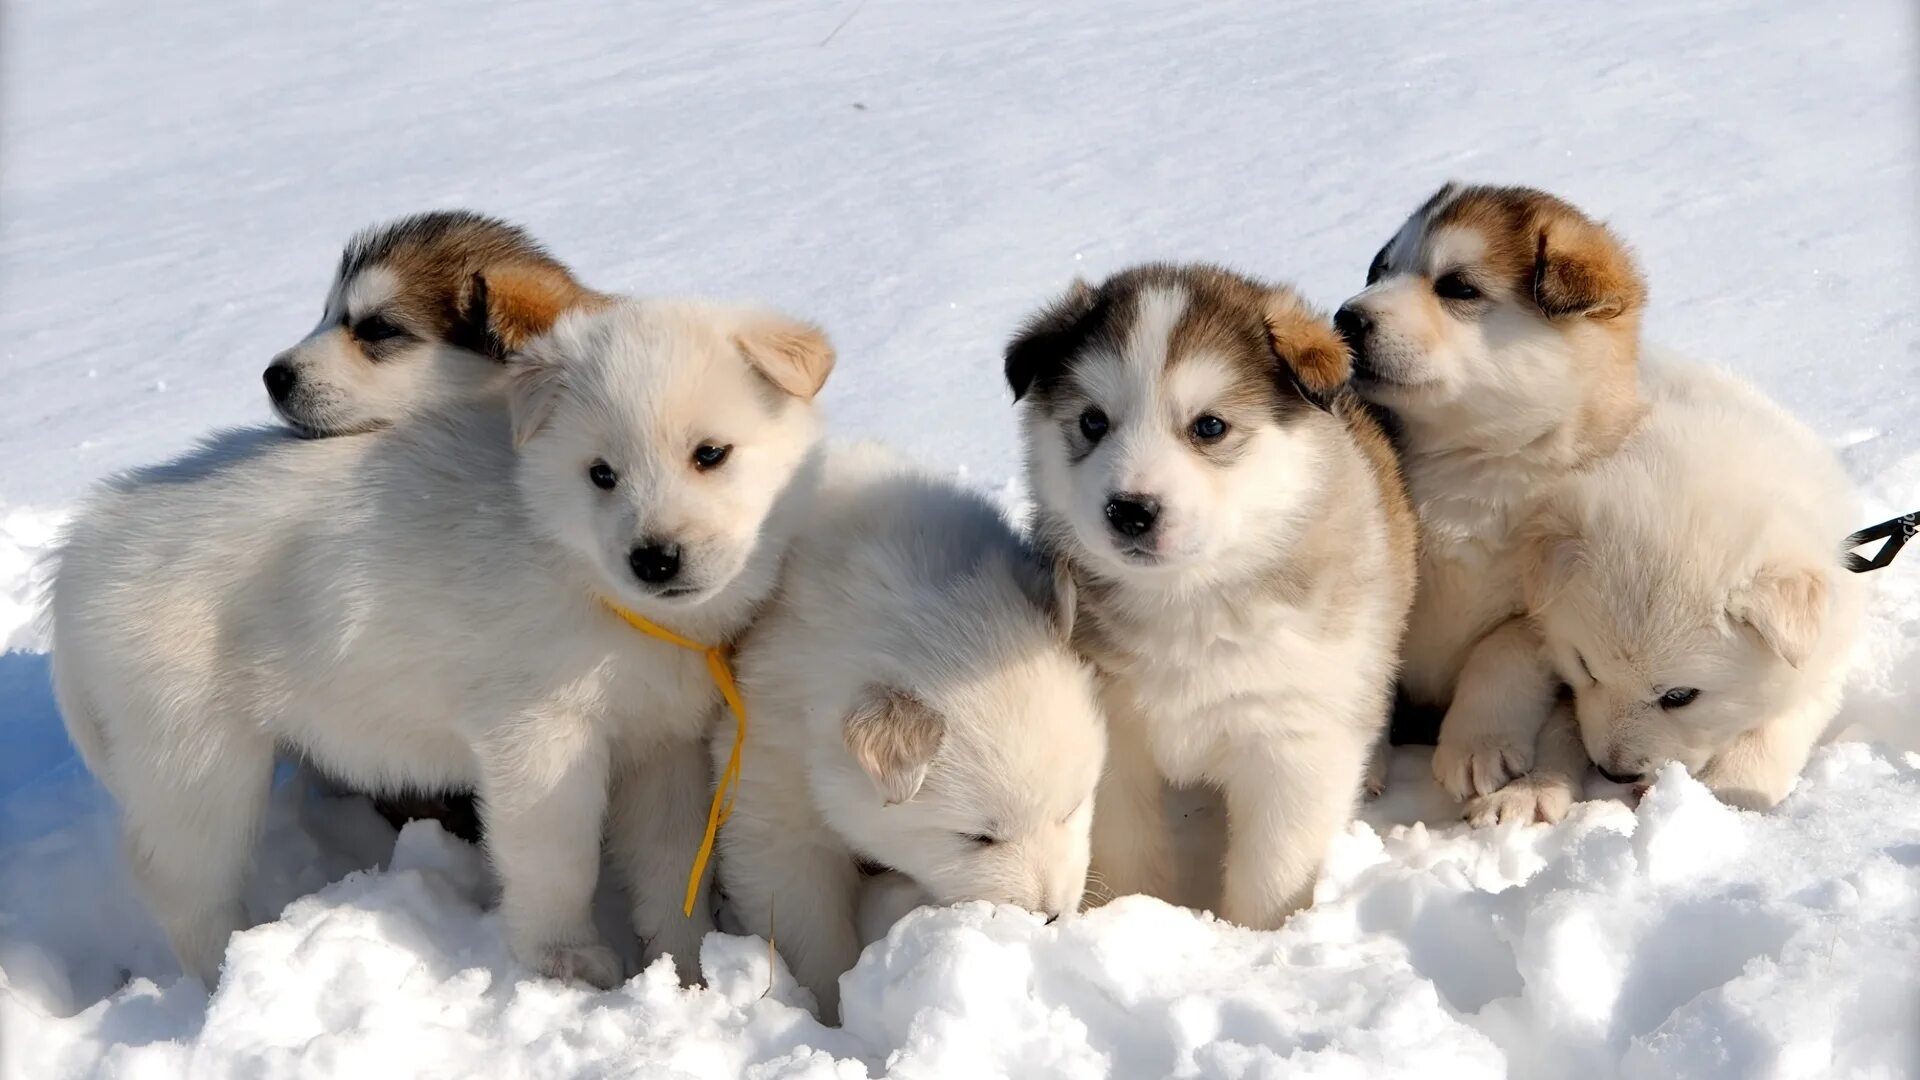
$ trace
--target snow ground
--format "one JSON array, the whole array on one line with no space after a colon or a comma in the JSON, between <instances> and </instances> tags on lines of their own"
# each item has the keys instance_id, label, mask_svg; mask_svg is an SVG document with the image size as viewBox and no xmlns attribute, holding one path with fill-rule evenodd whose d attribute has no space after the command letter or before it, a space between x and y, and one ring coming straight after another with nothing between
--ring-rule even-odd
<instances>
[{"instance_id":1,"label":"snow ground","mask_svg":"<svg viewBox=\"0 0 1920 1080\"><path fill-rule=\"evenodd\" d=\"M1391 794L1338 844L1315 907L1279 934L1251 934L1140 899L1049 928L1008 910L919 911L848 977L844 1030L818 1028L754 939L710 938L702 958L712 988L683 994L654 971L607 996L528 979L505 960L473 851L417 824L394 851L365 804L280 792L249 902L268 922L238 940L216 993L181 981L117 861L108 806L71 757L48 693L33 613L33 559L83 486L112 470L173 455L208 427L266 419L257 371L310 325L341 239L365 222L434 205L469 205L522 220L602 288L762 297L822 321L844 354L825 400L838 430L886 439L1017 498L1015 444L997 350L1021 315L1067 282L1149 257L1206 257L1294 281L1329 307L1356 287L1374 248L1445 177L1534 182L1613 220L1636 244L1653 284L1652 337L1746 373L1840 445L1876 519L1920 505L1920 13L1906 0L1585 6L1147 2L817 3L398 3L359 13L283 0L130 6L103 0L14 0L0 48L0 588L0 707L0 1076L656 1075L1765 1076L1920 1076L1920 724L1920 552L1879 576L1873 640L1847 706L1856 742L1823 751L1796 796L1765 818L1722 809L1683 776L1666 776L1639 808L1595 802L1562 826L1471 833L1450 823L1417 751L1402 752Z\"/></svg>"}]
</instances>

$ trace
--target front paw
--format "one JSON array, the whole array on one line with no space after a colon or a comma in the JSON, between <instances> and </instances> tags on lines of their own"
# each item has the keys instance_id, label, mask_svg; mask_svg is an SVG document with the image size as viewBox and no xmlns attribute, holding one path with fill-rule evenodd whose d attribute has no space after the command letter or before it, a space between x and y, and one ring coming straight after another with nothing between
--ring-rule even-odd
<instances>
[{"instance_id":1,"label":"front paw","mask_svg":"<svg viewBox=\"0 0 1920 1080\"><path fill-rule=\"evenodd\" d=\"M1569 785L1558 779L1547 779L1535 776L1524 776L1489 794L1476 796L1468 800L1463 817L1476 828L1511 822L1526 824L1541 822L1554 825L1563 819L1574 801L1574 794Z\"/></svg>"},{"instance_id":2,"label":"front paw","mask_svg":"<svg viewBox=\"0 0 1920 1080\"><path fill-rule=\"evenodd\" d=\"M1451 795L1463 802L1479 796L1492 795L1531 770L1533 763L1533 749L1500 735L1479 735L1457 740L1447 740L1443 732L1442 740L1435 750L1432 763L1435 779Z\"/></svg>"},{"instance_id":3,"label":"front paw","mask_svg":"<svg viewBox=\"0 0 1920 1080\"><path fill-rule=\"evenodd\" d=\"M610 990L624 982L625 976L622 962L613 950L601 944L572 944L568 945L546 945L528 950L521 960L541 976L565 982L581 981L599 990Z\"/></svg>"},{"instance_id":4,"label":"front paw","mask_svg":"<svg viewBox=\"0 0 1920 1080\"><path fill-rule=\"evenodd\" d=\"M699 963L700 950L707 932L715 929L711 920L696 917L675 919L675 923L648 937L643 944L641 962L643 967L650 967L662 954L672 957L680 981L683 986L694 986L700 983L702 974Z\"/></svg>"},{"instance_id":5,"label":"front paw","mask_svg":"<svg viewBox=\"0 0 1920 1080\"><path fill-rule=\"evenodd\" d=\"M1767 775L1765 770L1748 766L1740 768L1723 757L1710 762L1701 772L1698 778L1722 802L1739 809L1763 812L1770 810L1784 800L1793 788L1796 776Z\"/></svg>"},{"instance_id":6,"label":"front paw","mask_svg":"<svg viewBox=\"0 0 1920 1080\"><path fill-rule=\"evenodd\" d=\"M1369 801L1376 799L1383 793L1388 783L1392 754L1392 748L1384 744L1376 746L1368 762L1365 784L1365 798Z\"/></svg>"}]
</instances>

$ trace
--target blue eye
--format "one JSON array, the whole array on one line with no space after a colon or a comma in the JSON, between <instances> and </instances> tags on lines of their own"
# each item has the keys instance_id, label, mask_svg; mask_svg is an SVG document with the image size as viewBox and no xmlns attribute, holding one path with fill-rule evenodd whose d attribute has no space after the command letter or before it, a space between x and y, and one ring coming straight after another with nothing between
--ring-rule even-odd
<instances>
[{"instance_id":1,"label":"blue eye","mask_svg":"<svg viewBox=\"0 0 1920 1080\"><path fill-rule=\"evenodd\" d=\"M1700 692L1697 688L1684 687L1671 689L1662 694L1658 701L1662 709L1670 710L1682 708L1693 703L1700 696Z\"/></svg>"},{"instance_id":2,"label":"blue eye","mask_svg":"<svg viewBox=\"0 0 1920 1080\"><path fill-rule=\"evenodd\" d=\"M1193 437L1203 442L1214 442L1225 436L1228 429L1227 423L1215 415L1207 414L1199 417L1192 422L1189 429Z\"/></svg>"},{"instance_id":3,"label":"blue eye","mask_svg":"<svg viewBox=\"0 0 1920 1080\"><path fill-rule=\"evenodd\" d=\"M604 460L596 459L590 465L587 471L591 483L599 489L611 491L618 485L618 475Z\"/></svg>"},{"instance_id":4,"label":"blue eye","mask_svg":"<svg viewBox=\"0 0 1920 1080\"><path fill-rule=\"evenodd\" d=\"M1080 415L1079 420L1080 432L1091 442L1096 442L1106 434L1109 429L1109 420L1105 413L1096 408L1089 408Z\"/></svg>"},{"instance_id":5,"label":"blue eye","mask_svg":"<svg viewBox=\"0 0 1920 1080\"><path fill-rule=\"evenodd\" d=\"M716 468L726 460L732 448L730 445L723 445L701 444L695 451L693 455L693 462L698 469L704 471Z\"/></svg>"}]
</instances>

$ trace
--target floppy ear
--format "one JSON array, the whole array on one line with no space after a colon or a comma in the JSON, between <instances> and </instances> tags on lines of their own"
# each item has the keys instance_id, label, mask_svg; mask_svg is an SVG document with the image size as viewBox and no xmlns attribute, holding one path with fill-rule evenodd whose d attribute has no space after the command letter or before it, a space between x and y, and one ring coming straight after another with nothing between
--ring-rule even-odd
<instances>
[{"instance_id":1,"label":"floppy ear","mask_svg":"<svg viewBox=\"0 0 1920 1080\"><path fill-rule=\"evenodd\" d=\"M1084 338L1083 320L1095 307L1096 294L1083 280L1075 279L1065 294L1029 319L1005 350L1004 372L1016 402L1021 401L1036 383L1051 380L1063 371L1068 357Z\"/></svg>"},{"instance_id":2,"label":"floppy ear","mask_svg":"<svg viewBox=\"0 0 1920 1080\"><path fill-rule=\"evenodd\" d=\"M844 738L847 748L889 806L909 801L919 790L944 734L941 718L916 697L898 689L873 687L844 721Z\"/></svg>"},{"instance_id":3,"label":"floppy ear","mask_svg":"<svg viewBox=\"0 0 1920 1080\"><path fill-rule=\"evenodd\" d=\"M1264 319L1269 346L1286 379L1306 401L1323 410L1330 411L1334 395L1348 383L1351 373L1351 359L1347 346L1330 324L1287 289L1278 289L1269 298Z\"/></svg>"},{"instance_id":4,"label":"floppy ear","mask_svg":"<svg viewBox=\"0 0 1920 1080\"><path fill-rule=\"evenodd\" d=\"M1828 606L1829 588L1825 575L1816 569L1790 569L1783 567L1763 567L1748 584L1735 591L1728 601L1727 612L1733 620L1748 625L1789 665L1798 668L1810 657L1817 644Z\"/></svg>"},{"instance_id":5,"label":"floppy ear","mask_svg":"<svg viewBox=\"0 0 1920 1080\"><path fill-rule=\"evenodd\" d=\"M1537 614L1551 602L1583 555L1584 546L1572 524L1562 515L1549 507L1523 528L1520 549L1520 571L1523 599L1529 615Z\"/></svg>"},{"instance_id":6,"label":"floppy ear","mask_svg":"<svg viewBox=\"0 0 1920 1080\"><path fill-rule=\"evenodd\" d=\"M1607 320L1638 309L1645 303L1645 286L1624 246L1606 228L1580 217L1565 213L1546 216L1538 225L1532 294L1539 309L1550 318L1579 317Z\"/></svg>"},{"instance_id":7,"label":"floppy ear","mask_svg":"<svg viewBox=\"0 0 1920 1080\"><path fill-rule=\"evenodd\" d=\"M589 300L592 296L559 267L526 264L504 264L471 274L459 319L449 336L455 344L501 361L547 331L564 311Z\"/></svg>"},{"instance_id":8,"label":"floppy ear","mask_svg":"<svg viewBox=\"0 0 1920 1080\"><path fill-rule=\"evenodd\" d=\"M513 446L518 450L545 426L565 388L563 366L558 357L542 347L513 354L507 361L508 376L506 390Z\"/></svg>"},{"instance_id":9,"label":"floppy ear","mask_svg":"<svg viewBox=\"0 0 1920 1080\"><path fill-rule=\"evenodd\" d=\"M810 401L817 395L832 371L836 360L835 351L823 330L811 324L776 313L762 312L750 316L746 325L734 335L734 342L751 365L778 389L803 401Z\"/></svg>"}]
</instances>

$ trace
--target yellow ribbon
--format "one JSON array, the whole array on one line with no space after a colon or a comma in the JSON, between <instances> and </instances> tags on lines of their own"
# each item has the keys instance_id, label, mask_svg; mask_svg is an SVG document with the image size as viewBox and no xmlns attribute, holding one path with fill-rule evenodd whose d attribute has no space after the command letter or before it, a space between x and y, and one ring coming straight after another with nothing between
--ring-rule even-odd
<instances>
[{"instance_id":1,"label":"yellow ribbon","mask_svg":"<svg viewBox=\"0 0 1920 1080\"><path fill-rule=\"evenodd\" d=\"M690 918L695 902L699 884L714 849L718 828L729 818L733 803L732 789L740 773L743 748L747 732L747 714L732 673L725 647L704 645L663 628L613 601L602 599L605 606L634 629L662 641L704 655L710 676L736 720L736 730L728 762L719 779L711 803L704 837L691 869L682 913Z\"/></svg>"}]
</instances>

